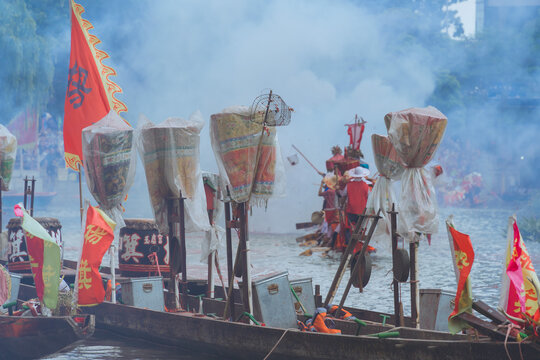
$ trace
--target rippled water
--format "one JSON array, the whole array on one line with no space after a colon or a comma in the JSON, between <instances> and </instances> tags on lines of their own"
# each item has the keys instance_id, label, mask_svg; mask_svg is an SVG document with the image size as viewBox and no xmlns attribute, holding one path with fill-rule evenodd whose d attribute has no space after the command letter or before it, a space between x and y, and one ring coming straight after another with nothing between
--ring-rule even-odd
<instances>
[{"instance_id":1,"label":"rippled water","mask_svg":"<svg viewBox=\"0 0 540 360\"><path fill-rule=\"evenodd\" d=\"M448 215L454 214L454 222L458 230L470 235L475 252L475 261L471 272L473 295L492 306L498 305L499 286L506 243L506 227L511 211L504 210L462 209L441 209L439 233L435 235L430 246L424 240L419 247L419 288L438 288L455 291L456 283L444 221ZM305 249L299 246L295 240L296 236L302 236L301 232L287 235L251 234L250 239L253 277L262 276L268 273L278 271L289 271L289 279L312 278L314 284L319 284L324 299L339 264L339 253L329 257L321 257L320 252L307 257L298 255ZM176 349L132 340L98 332L94 338L75 345L47 359L161 359L165 358L190 359L200 359L200 355L188 355ZM377 253L372 256L373 267L370 281L362 294L354 288L350 291L346 304L352 306L393 313L393 294L390 288L392 279L389 271L391 267L391 258L384 248L384 244L379 244ZM206 265L199 263L201 235L190 235L188 239L188 277L205 277ZM77 220L71 214L57 214L67 218L72 217L71 221L63 219L63 231L66 244L65 258L76 259L79 241ZM540 243L526 243L536 269L540 269ZM410 290L408 285L403 285L401 291L405 314L410 314ZM221 249L220 257L222 272L226 273L225 249ZM335 301L339 302L348 277L347 271Z\"/></svg>"}]
</instances>

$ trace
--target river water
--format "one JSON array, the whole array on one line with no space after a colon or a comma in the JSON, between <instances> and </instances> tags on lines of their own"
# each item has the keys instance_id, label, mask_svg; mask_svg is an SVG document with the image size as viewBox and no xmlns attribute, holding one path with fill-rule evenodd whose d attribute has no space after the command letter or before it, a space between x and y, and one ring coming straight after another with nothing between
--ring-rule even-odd
<instances>
[{"instance_id":1,"label":"river water","mask_svg":"<svg viewBox=\"0 0 540 360\"><path fill-rule=\"evenodd\" d=\"M444 223L447 216L453 214L456 228L460 231L470 235L475 253L475 259L471 275L474 296L494 307L497 306L503 259L505 254L506 238L506 229L511 210L477 209L441 209L439 231L433 238L430 247L425 240L420 243L418 259L419 265L419 285L421 289L430 288L439 288L455 292L456 285L448 239ZM319 284L324 299L339 264L339 253L322 258L321 253L315 253L311 256L298 256L305 249L299 246L295 239L305 233L300 232L293 234L250 234L252 269L254 277L261 277L268 273L284 271L288 271L289 279L312 278L313 284ZM138 340L124 338L98 331L92 339L76 344L45 359L196 359L205 358L198 354L190 354L178 349L165 346L158 346ZM378 252L372 255L373 267L370 281L362 293L353 287L345 303L351 306L386 312L393 312L393 294L390 287L392 279L390 272L391 266L391 259L383 244L377 244ZM80 237L76 235L78 231L78 221L73 214L59 212L58 215L64 225L65 258L76 259ZM203 235L196 234L188 236L188 277L203 278L207 265L200 263L200 243ZM536 269L540 269L540 242L530 242L526 244ZM406 284L402 286L401 293L405 315L410 314L410 287ZM223 274L227 273L224 247L219 255ZM339 302L348 277L347 271L335 301Z\"/></svg>"}]
</instances>

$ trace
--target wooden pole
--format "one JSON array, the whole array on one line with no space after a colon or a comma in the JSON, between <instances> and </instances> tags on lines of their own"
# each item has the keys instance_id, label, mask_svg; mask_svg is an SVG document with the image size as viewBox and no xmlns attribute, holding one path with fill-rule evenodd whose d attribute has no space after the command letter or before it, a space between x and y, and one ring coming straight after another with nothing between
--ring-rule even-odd
<instances>
[{"instance_id":1,"label":"wooden pole","mask_svg":"<svg viewBox=\"0 0 540 360\"><path fill-rule=\"evenodd\" d=\"M397 237L397 213L395 210L395 205L393 202L392 206L392 210L387 212L390 214L391 224L391 230L392 252L392 264L396 264L396 253L398 244ZM399 287L400 285L396 278L395 273L396 269L393 268L393 283L392 281L394 296L394 308L395 322L395 326L400 326L400 319L402 315L400 303L399 298Z\"/></svg>"},{"instance_id":2,"label":"wooden pole","mask_svg":"<svg viewBox=\"0 0 540 360\"><path fill-rule=\"evenodd\" d=\"M318 174L324 177L325 175L325 173L318 170L307 158L293 143L292 147L299 153Z\"/></svg>"},{"instance_id":3,"label":"wooden pole","mask_svg":"<svg viewBox=\"0 0 540 360\"><path fill-rule=\"evenodd\" d=\"M214 264L216 253L217 252L213 251L208 255L208 276L207 297L209 298L214 298Z\"/></svg>"},{"instance_id":4,"label":"wooden pole","mask_svg":"<svg viewBox=\"0 0 540 360\"><path fill-rule=\"evenodd\" d=\"M35 188L35 184L36 180L33 175L31 181L30 206L30 216L33 216L34 214L34 202Z\"/></svg>"},{"instance_id":5,"label":"wooden pole","mask_svg":"<svg viewBox=\"0 0 540 360\"><path fill-rule=\"evenodd\" d=\"M83 218L83 214L84 210L83 207L82 188L82 182L81 175L82 171L80 163L77 164L78 168L78 180L79 190L80 208L80 216L81 224L82 226Z\"/></svg>"},{"instance_id":6,"label":"wooden pole","mask_svg":"<svg viewBox=\"0 0 540 360\"><path fill-rule=\"evenodd\" d=\"M174 218L176 202L174 198L169 198L167 203L168 223L169 228L169 232L170 270L170 275L168 287L169 294L174 294L174 301L175 310L180 309L179 293L178 288L176 263L177 259L172 259L179 252L176 250L179 246L179 240L177 236L176 225L173 219Z\"/></svg>"},{"instance_id":7,"label":"wooden pole","mask_svg":"<svg viewBox=\"0 0 540 360\"><path fill-rule=\"evenodd\" d=\"M112 288L111 293L111 301L112 303L116 303L116 286L115 265L115 256L116 258L115 245L111 244L109 249L110 259L110 263L111 283Z\"/></svg>"},{"instance_id":8,"label":"wooden pole","mask_svg":"<svg viewBox=\"0 0 540 360\"><path fill-rule=\"evenodd\" d=\"M27 209L28 187L28 182L29 180L27 176L25 176L24 181L24 186L23 201L23 205L25 209Z\"/></svg>"},{"instance_id":9,"label":"wooden pole","mask_svg":"<svg viewBox=\"0 0 540 360\"><path fill-rule=\"evenodd\" d=\"M410 275L411 283L410 287L411 295L411 316L414 327L419 328L419 311L418 313L419 305L419 290L417 280L418 264L417 266L418 243L416 235L414 241L410 242Z\"/></svg>"},{"instance_id":10,"label":"wooden pole","mask_svg":"<svg viewBox=\"0 0 540 360\"><path fill-rule=\"evenodd\" d=\"M207 258L208 264L207 287L207 298L214 298L214 264L216 253L216 251L212 251ZM209 209L207 211L210 225L211 227L210 231L212 232L214 231L213 210Z\"/></svg>"},{"instance_id":11,"label":"wooden pole","mask_svg":"<svg viewBox=\"0 0 540 360\"><path fill-rule=\"evenodd\" d=\"M242 275L243 280L244 288L243 286L244 302L243 300L245 312L252 314L252 298L251 279L249 248L248 221L247 217L247 213L248 207L245 205L248 203L239 203L240 223L240 241L242 245L243 252L238 255L244 259L243 276Z\"/></svg>"},{"instance_id":12,"label":"wooden pole","mask_svg":"<svg viewBox=\"0 0 540 360\"><path fill-rule=\"evenodd\" d=\"M230 285L235 283L230 279L234 279L232 253L232 245L231 222L231 204L227 201L224 205L225 209L226 233L226 243L227 259L228 281ZM232 304L231 310L231 314L233 318L235 317L234 306L235 303L234 298L234 293L224 288L223 291L227 291L228 295L227 300L231 299Z\"/></svg>"},{"instance_id":13,"label":"wooden pole","mask_svg":"<svg viewBox=\"0 0 540 360\"><path fill-rule=\"evenodd\" d=\"M352 253L359 239L364 223L367 218L364 210L364 214L360 215L348 245L341 259L340 265L339 265L328 293L325 299L324 304L325 306L330 304L333 300L343 276L348 266L353 254Z\"/></svg>"},{"instance_id":14,"label":"wooden pole","mask_svg":"<svg viewBox=\"0 0 540 360\"><path fill-rule=\"evenodd\" d=\"M184 199L180 191L180 198L178 199L179 205L179 222L181 254L182 279L181 290L184 297L188 296L187 295L187 260L186 247L185 234L184 203Z\"/></svg>"}]
</instances>

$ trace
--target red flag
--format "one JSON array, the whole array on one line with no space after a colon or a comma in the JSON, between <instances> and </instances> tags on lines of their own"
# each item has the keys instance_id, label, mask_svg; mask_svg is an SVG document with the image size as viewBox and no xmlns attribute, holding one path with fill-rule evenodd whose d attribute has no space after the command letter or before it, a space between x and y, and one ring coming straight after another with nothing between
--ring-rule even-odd
<instances>
[{"instance_id":1,"label":"red flag","mask_svg":"<svg viewBox=\"0 0 540 360\"><path fill-rule=\"evenodd\" d=\"M90 306L99 304L104 301L105 291L99 269L104 255L114 239L114 230L116 223L109 218L102 210L93 207L89 205L87 211L84 239L81 256L78 266L77 277L78 304L81 306Z\"/></svg>"},{"instance_id":2,"label":"red flag","mask_svg":"<svg viewBox=\"0 0 540 360\"><path fill-rule=\"evenodd\" d=\"M27 213L19 203L13 208L16 216L22 217L22 227L25 233L27 248L30 259L30 265L38 297L48 308L53 309L57 308L58 292L58 288L60 280L60 267L61 263L60 256L60 249L47 230Z\"/></svg>"},{"instance_id":3,"label":"red flag","mask_svg":"<svg viewBox=\"0 0 540 360\"><path fill-rule=\"evenodd\" d=\"M364 123L354 123L356 124L352 124L346 125L348 128L347 132L350 138L350 144L355 150L359 150L362 138L362 137L365 127Z\"/></svg>"},{"instance_id":4,"label":"red flag","mask_svg":"<svg viewBox=\"0 0 540 360\"><path fill-rule=\"evenodd\" d=\"M64 127L64 146L66 166L78 171L78 164L82 164L82 146L81 135L82 129L98 121L108 114L111 109L118 113L127 111L127 107L114 97L115 93L121 92L121 88L108 78L112 75L116 75L115 71L110 67L103 65L102 61L110 56L95 47L101 41L95 36L89 34L88 30L93 28L92 24L86 20L82 19L81 15L84 11L83 7L71 0L71 21L72 25L71 36L71 51L68 78L68 83L65 102Z\"/></svg>"},{"instance_id":5,"label":"red flag","mask_svg":"<svg viewBox=\"0 0 540 360\"><path fill-rule=\"evenodd\" d=\"M449 234L449 238L451 245L451 249L454 256L456 275L458 278L458 284L456 293L454 309L449 317L449 329L453 334L463 329L464 325L460 320L454 318L455 316L464 312L472 312L472 294L469 276L474 260L474 252L469 235L457 231L453 226L451 220L447 220L447 227Z\"/></svg>"},{"instance_id":6,"label":"red flag","mask_svg":"<svg viewBox=\"0 0 540 360\"><path fill-rule=\"evenodd\" d=\"M519 230L516 217L512 215L509 219L507 235L507 247L504 265L504 271L502 275L502 283L499 306L504 312L512 317L524 319L527 316L533 319L539 308L537 289L540 289L540 283L537 276L531 259ZM517 321L510 319L514 323L520 325Z\"/></svg>"}]
</instances>

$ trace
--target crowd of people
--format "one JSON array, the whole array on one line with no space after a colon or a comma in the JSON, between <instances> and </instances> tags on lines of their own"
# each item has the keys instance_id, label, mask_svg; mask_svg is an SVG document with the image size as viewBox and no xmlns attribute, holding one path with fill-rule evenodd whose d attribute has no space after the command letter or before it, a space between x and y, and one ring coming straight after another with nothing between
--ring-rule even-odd
<instances>
[{"instance_id":1,"label":"crowd of people","mask_svg":"<svg viewBox=\"0 0 540 360\"><path fill-rule=\"evenodd\" d=\"M373 180L369 178L370 172L368 164L364 163L359 159L347 162L339 160L334 162L327 163L327 171L331 165L334 169L327 173L322 179L318 193L319 196L323 197L323 210L324 216L320 218L321 226L321 238L320 245L327 246L337 250L341 250L345 248L349 242L353 229L361 214L364 212L369 194L374 184Z\"/></svg>"}]
</instances>

